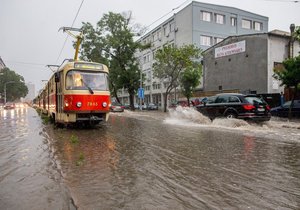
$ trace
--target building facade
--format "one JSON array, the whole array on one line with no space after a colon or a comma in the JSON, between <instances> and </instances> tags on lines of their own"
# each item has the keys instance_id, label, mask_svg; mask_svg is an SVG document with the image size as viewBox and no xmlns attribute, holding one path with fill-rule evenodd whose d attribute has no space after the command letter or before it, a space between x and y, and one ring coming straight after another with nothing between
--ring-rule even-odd
<instances>
[{"instance_id":1,"label":"building facade","mask_svg":"<svg viewBox=\"0 0 300 210\"><path fill-rule=\"evenodd\" d=\"M266 94L279 93L284 91L284 87L280 86L280 81L273 78L274 70L274 66L281 65L282 61L294 55L299 55L300 47L298 40L291 42L291 37L289 33L276 30L268 33L233 36L227 38L204 52L203 61L204 82L203 87L203 92L226 91L235 91L243 93ZM291 55L291 49L293 50Z\"/></svg>"},{"instance_id":2,"label":"building facade","mask_svg":"<svg viewBox=\"0 0 300 210\"><path fill-rule=\"evenodd\" d=\"M231 7L223 6L192 1L192 2L162 23L144 35L139 41L145 44L151 43L152 47L136 54L139 59L142 72L146 77L146 79L143 84L144 92L144 102L148 103L152 102L157 103L163 102L164 93L168 84L168 80L161 81L154 77L152 71L152 65L154 62L154 58L155 52L166 44L177 46L192 44L194 44L203 50L205 50L215 44L220 42L229 36L256 33L264 33L268 31L268 17L263 16L235 8ZM128 103L129 99L129 95L124 90L120 90L118 95L119 95L123 103ZM168 101L178 99L177 89L174 92L170 97ZM199 89L203 89L203 79L201 82Z\"/></svg>"}]
</instances>

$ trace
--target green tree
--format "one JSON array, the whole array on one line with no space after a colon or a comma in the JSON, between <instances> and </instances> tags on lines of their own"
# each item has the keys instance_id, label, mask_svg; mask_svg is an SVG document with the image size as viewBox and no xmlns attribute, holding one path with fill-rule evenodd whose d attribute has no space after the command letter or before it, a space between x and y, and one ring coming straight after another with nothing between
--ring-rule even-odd
<instances>
[{"instance_id":1,"label":"green tree","mask_svg":"<svg viewBox=\"0 0 300 210\"><path fill-rule=\"evenodd\" d=\"M139 28L137 25L131 24L131 12L121 14L109 12L108 14L104 14L98 23L96 29L89 23L83 23L82 27L84 34L81 51L81 58L85 60L91 60L91 61L103 63L109 66L110 70L109 76L110 78L110 88L112 95L116 97L119 102L117 92L118 90L123 88L127 90L129 94L131 109L134 109L134 97L138 88L140 85L140 70L138 61L134 54L138 50L148 46L143 46L138 42L134 41L134 37L137 32L136 32Z\"/></svg>"},{"instance_id":2,"label":"green tree","mask_svg":"<svg viewBox=\"0 0 300 210\"><path fill-rule=\"evenodd\" d=\"M187 45L180 47L174 47L170 45L166 45L161 49L159 49L155 55L155 62L153 65L153 74L162 81L167 81L167 85L164 100L164 112L168 111L167 110L167 99L169 94L176 86L179 82L180 76L182 72L188 69L193 68L199 68L196 66L201 65L197 60L201 57L201 50L193 45Z\"/></svg>"},{"instance_id":3,"label":"green tree","mask_svg":"<svg viewBox=\"0 0 300 210\"><path fill-rule=\"evenodd\" d=\"M185 71L183 71L180 77L180 82L181 90L182 94L186 97L188 102L188 106L190 106L190 99L193 95L193 93L196 87L200 84L200 80L202 72L202 66L197 64L195 66L187 68Z\"/></svg>"},{"instance_id":4,"label":"green tree","mask_svg":"<svg viewBox=\"0 0 300 210\"><path fill-rule=\"evenodd\" d=\"M1 73L0 76L0 88L2 95L2 99L5 95L5 83L6 85L6 100L9 101L14 101L18 100L22 97L24 97L27 95L28 91L28 89L26 85L25 86L25 81L23 77L17 74L12 70L11 70L8 68L4 68Z\"/></svg>"},{"instance_id":5,"label":"green tree","mask_svg":"<svg viewBox=\"0 0 300 210\"><path fill-rule=\"evenodd\" d=\"M285 85L286 86L290 88L294 88L294 93L292 97L292 101L289 110L289 118L291 118L291 108L293 107L295 98L300 85L300 54L299 56L293 58L285 59L287 60L283 61L283 65L274 69L274 73L273 77L278 80L281 81L281 86Z\"/></svg>"},{"instance_id":6,"label":"green tree","mask_svg":"<svg viewBox=\"0 0 300 210\"><path fill-rule=\"evenodd\" d=\"M292 35L296 40L300 41L300 26L296 26L295 29L294 33Z\"/></svg>"}]
</instances>

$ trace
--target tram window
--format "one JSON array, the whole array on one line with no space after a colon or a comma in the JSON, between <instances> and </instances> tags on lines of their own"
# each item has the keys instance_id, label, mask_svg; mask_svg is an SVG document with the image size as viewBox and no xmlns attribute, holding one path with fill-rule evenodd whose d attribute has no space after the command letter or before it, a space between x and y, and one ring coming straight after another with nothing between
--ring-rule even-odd
<instances>
[{"instance_id":1,"label":"tram window","mask_svg":"<svg viewBox=\"0 0 300 210\"><path fill-rule=\"evenodd\" d=\"M66 82L66 89L81 89L80 87L84 86L83 85L82 81L82 77L80 73L76 71L70 71L67 73Z\"/></svg>"},{"instance_id":2,"label":"tram window","mask_svg":"<svg viewBox=\"0 0 300 210\"><path fill-rule=\"evenodd\" d=\"M90 71L89 71L72 70L67 73L66 78L66 89L76 89L80 90L80 89L84 90L88 88L88 87L94 90L108 90L108 78L106 73Z\"/></svg>"}]
</instances>

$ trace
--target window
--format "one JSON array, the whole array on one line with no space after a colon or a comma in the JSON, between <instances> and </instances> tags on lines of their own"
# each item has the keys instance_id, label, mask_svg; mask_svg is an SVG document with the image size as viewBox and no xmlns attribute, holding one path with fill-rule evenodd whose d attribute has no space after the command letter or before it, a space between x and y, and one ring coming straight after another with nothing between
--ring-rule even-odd
<instances>
[{"instance_id":1,"label":"window","mask_svg":"<svg viewBox=\"0 0 300 210\"><path fill-rule=\"evenodd\" d=\"M200 36L200 45L207 46L211 46L212 41L212 37L208 36Z\"/></svg>"},{"instance_id":2,"label":"window","mask_svg":"<svg viewBox=\"0 0 300 210\"><path fill-rule=\"evenodd\" d=\"M225 16L220 14L215 14L215 19L216 23L220 24L224 24L225 22Z\"/></svg>"},{"instance_id":3,"label":"window","mask_svg":"<svg viewBox=\"0 0 300 210\"><path fill-rule=\"evenodd\" d=\"M214 38L215 40L214 44L215 43L216 44L224 40L222 39L224 38L220 38L216 37Z\"/></svg>"},{"instance_id":4,"label":"window","mask_svg":"<svg viewBox=\"0 0 300 210\"><path fill-rule=\"evenodd\" d=\"M170 25L170 30L171 32L175 30L175 22L171 22Z\"/></svg>"},{"instance_id":5,"label":"window","mask_svg":"<svg viewBox=\"0 0 300 210\"><path fill-rule=\"evenodd\" d=\"M229 103L239 103L240 101L238 97L234 96L230 96L229 99Z\"/></svg>"},{"instance_id":6,"label":"window","mask_svg":"<svg viewBox=\"0 0 300 210\"><path fill-rule=\"evenodd\" d=\"M261 31L262 29L262 23L258 22L254 22L254 30L257 31Z\"/></svg>"},{"instance_id":7,"label":"window","mask_svg":"<svg viewBox=\"0 0 300 210\"><path fill-rule=\"evenodd\" d=\"M160 84L153 83L155 84L151 85L153 86L153 90L160 89Z\"/></svg>"},{"instance_id":8,"label":"window","mask_svg":"<svg viewBox=\"0 0 300 210\"><path fill-rule=\"evenodd\" d=\"M158 34L155 32L153 35L153 41L156 41L158 38Z\"/></svg>"},{"instance_id":9,"label":"window","mask_svg":"<svg viewBox=\"0 0 300 210\"><path fill-rule=\"evenodd\" d=\"M201 20L209 22L211 22L212 18L212 13L211 12L201 11Z\"/></svg>"},{"instance_id":10,"label":"window","mask_svg":"<svg viewBox=\"0 0 300 210\"><path fill-rule=\"evenodd\" d=\"M147 70L147 81L151 81L151 70Z\"/></svg>"},{"instance_id":11,"label":"window","mask_svg":"<svg viewBox=\"0 0 300 210\"><path fill-rule=\"evenodd\" d=\"M157 33L158 39L161 40L162 34L160 29Z\"/></svg>"},{"instance_id":12,"label":"window","mask_svg":"<svg viewBox=\"0 0 300 210\"><path fill-rule=\"evenodd\" d=\"M163 29L164 27L164 35L167 36L169 35L170 29L168 26L168 24L166 25L164 25Z\"/></svg>"},{"instance_id":13,"label":"window","mask_svg":"<svg viewBox=\"0 0 300 210\"><path fill-rule=\"evenodd\" d=\"M236 26L237 24L237 18L236 17L232 17L230 18L231 26Z\"/></svg>"},{"instance_id":14,"label":"window","mask_svg":"<svg viewBox=\"0 0 300 210\"><path fill-rule=\"evenodd\" d=\"M66 89L69 90L75 89L78 90L85 90L89 89L96 90L108 90L108 79L107 74L100 72L95 72L76 70L71 70L67 72L66 79Z\"/></svg>"},{"instance_id":15,"label":"window","mask_svg":"<svg viewBox=\"0 0 300 210\"><path fill-rule=\"evenodd\" d=\"M229 96L227 95L223 95L218 97L217 98L215 102L216 103L227 103L229 98Z\"/></svg>"},{"instance_id":16,"label":"window","mask_svg":"<svg viewBox=\"0 0 300 210\"><path fill-rule=\"evenodd\" d=\"M251 21L250 20L242 19L242 28L249 29L251 29Z\"/></svg>"},{"instance_id":17,"label":"window","mask_svg":"<svg viewBox=\"0 0 300 210\"><path fill-rule=\"evenodd\" d=\"M150 54L147 54L143 56L143 60L145 64L146 63L150 61Z\"/></svg>"}]
</instances>

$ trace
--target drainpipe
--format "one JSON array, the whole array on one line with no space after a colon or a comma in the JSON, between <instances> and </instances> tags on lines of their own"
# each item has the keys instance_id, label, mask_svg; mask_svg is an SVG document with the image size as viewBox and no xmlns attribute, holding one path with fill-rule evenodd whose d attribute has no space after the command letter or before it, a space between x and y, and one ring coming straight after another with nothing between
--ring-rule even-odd
<instances>
[{"instance_id":1,"label":"drainpipe","mask_svg":"<svg viewBox=\"0 0 300 210\"><path fill-rule=\"evenodd\" d=\"M289 58L293 58L294 56L293 57L294 45L294 36L293 38L295 28L295 24L291 24L290 27L290 35L291 33L289 44Z\"/></svg>"}]
</instances>

